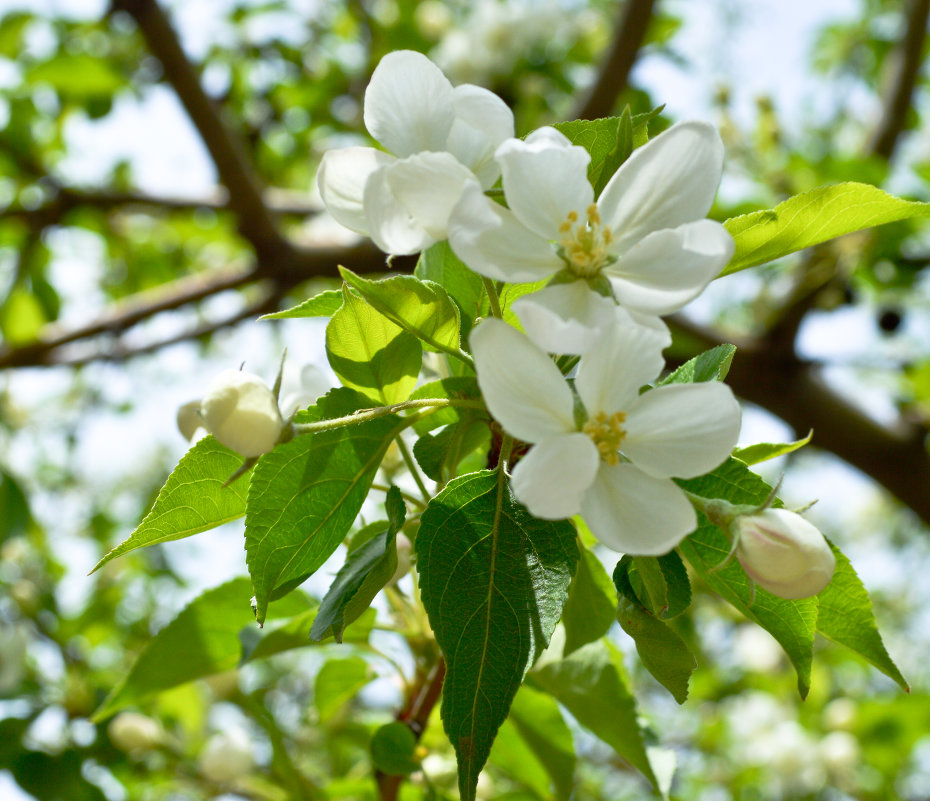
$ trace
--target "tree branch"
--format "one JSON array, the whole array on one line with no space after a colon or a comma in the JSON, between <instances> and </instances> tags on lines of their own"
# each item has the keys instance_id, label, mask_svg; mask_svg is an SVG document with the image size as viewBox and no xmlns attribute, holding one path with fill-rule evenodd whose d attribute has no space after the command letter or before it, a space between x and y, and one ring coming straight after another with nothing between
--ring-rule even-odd
<instances>
[{"instance_id":1,"label":"tree branch","mask_svg":"<svg viewBox=\"0 0 930 801\"><path fill-rule=\"evenodd\" d=\"M600 67L596 80L575 115L579 119L593 119L611 115L617 98L627 86L629 76L645 38L650 23L652 19L655 0L627 0L626 10L619 18L615 28L611 46Z\"/></svg>"},{"instance_id":2,"label":"tree branch","mask_svg":"<svg viewBox=\"0 0 930 801\"><path fill-rule=\"evenodd\" d=\"M726 381L738 396L767 410L785 421L800 437L813 427L813 444L836 455L872 478L914 511L926 524L930 525L930 462L925 445L926 431L903 420L890 427L881 425L828 386L820 369L789 354L769 349L766 340L733 341L738 349ZM674 329L708 348L721 344L726 340L714 331L677 315L668 320Z\"/></svg>"},{"instance_id":3,"label":"tree branch","mask_svg":"<svg viewBox=\"0 0 930 801\"><path fill-rule=\"evenodd\" d=\"M198 75L182 50L178 36L156 0L113 0L114 8L123 10L134 18L146 40L150 52L161 62L167 81L171 84L208 149L219 175L229 194L229 206L238 215L240 231L260 255L274 256L289 249L289 244L278 229L264 202L262 185L252 166L245 143L223 120L221 111L203 90Z\"/></svg>"},{"instance_id":4,"label":"tree branch","mask_svg":"<svg viewBox=\"0 0 930 801\"><path fill-rule=\"evenodd\" d=\"M891 90L886 94L882 116L872 135L867 149L870 154L890 160L905 126L923 59L924 45L930 13L930 0L911 0L902 27L902 38L894 55Z\"/></svg>"}]
</instances>

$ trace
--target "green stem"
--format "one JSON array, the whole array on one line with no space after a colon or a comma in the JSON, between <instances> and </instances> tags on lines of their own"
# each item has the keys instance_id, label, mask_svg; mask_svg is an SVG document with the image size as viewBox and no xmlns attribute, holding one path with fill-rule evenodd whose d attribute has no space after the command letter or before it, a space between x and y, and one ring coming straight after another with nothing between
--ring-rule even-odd
<instances>
[{"instance_id":1,"label":"green stem","mask_svg":"<svg viewBox=\"0 0 930 801\"><path fill-rule=\"evenodd\" d=\"M418 467L405 443L399 434L395 440L408 469L417 485L423 499L424 503L428 504L431 500L431 496L424 483Z\"/></svg>"},{"instance_id":2,"label":"green stem","mask_svg":"<svg viewBox=\"0 0 930 801\"><path fill-rule=\"evenodd\" d=\"M402 498L422 510L426 508L426 504L422 500L411 494L401 491ZM387 484L372 483L371 488L380 491L387 492L390 488Z\"/></svg>"},{"instance_id":3,"label":"green stem","mask_svg":"<svg viewBox=\"0 0 930 801\"><path fill-rule=\"evenodd\" d=\"M386 416L399 412L414 409L427 409L431 411L436 409L450 406L485 410L485 405L481 401L461 399L442 398L410 400L385 406L359 410L347 416L309 423L294 424L295 431L299 434L318 432L360 423ZM420 418L420 414L407 419L413 421Z\"/></svg>"},{"instance_id":4,"label":"green stem","mask_svg":"<svg viewBox=\"0 0 930 801\"><path fill-rule=\"evenodd\" d=\"M493 281L486 277L482 276L482 281L488 296L491 313L496 318L502 318L502 311L500 305L498 292Z\"/></svg>"}]
</instances>

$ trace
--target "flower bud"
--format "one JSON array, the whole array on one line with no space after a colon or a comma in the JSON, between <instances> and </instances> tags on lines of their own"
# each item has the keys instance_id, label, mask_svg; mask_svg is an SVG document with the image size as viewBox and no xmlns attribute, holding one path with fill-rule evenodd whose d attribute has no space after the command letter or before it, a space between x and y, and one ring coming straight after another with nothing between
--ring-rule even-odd
<instances>
[{"instance_id":1,"label":"flower bud","mask_svg":"<svg viewBox=\"0 0 930 801\"><path fill-rule=\"evenodd\" d=\"M199 758L198 763L202 775L210 781L220 784L227 784L242 776L249 774L254 766L252 747L248 734L240 728L233 728L228 731L214 735L208 740Z\"/></svg>"},{"instance_id":2,"label":"flower bud","mask_svg":"<svg viewBox=\"0 0 930 801\"><path fill-rule=\"evenodd\" d=\"M827 542L819 530L799 515L788 510L770 508L755 514L738 516L732 525L738 541L737 557L750 578L772 594L785 599L798 599L816 595L830 583L835 567L835 558Z\"/></svg>"},{"instance_id":3,"label":"flower bud","mask_svg":"<svg viewBox=\"0 0 930 801\"><path fill-rule=\"evenodd\" d=\"M214 379L201 402L201 417L206 428L220 443L246 457L256 457L271 450L278 442L283 427L283 423L274 395L260 377L245 372L226 370Z\"/></svg>"},{"instance_id":4,"label":"flower bud","mask_svg":"<svg viewBox=\"0 0 930 801\"><path fill-rule=\"evenodd\" d=\"M147 751L160 745L164 738L164 733L160 724L155 720L139 713L129 712L123 712L112 719L108 726L108 735L115 746L125 752L136 752Z\"/></svg>"},{"instance_id":5,"label":"flower bud","mask_svg":"<svg viewBox=\"0 0 930 801\"><path fill-rule=\"evenodd\" d=\"M176 419L177 425L180 432L185 439L189 441L194 441L196 436L199 440L198 431L201 435L205 436L204 422L201 416L201 401L197 400L188 402L178 408Z\"/></svg>"}]
</instances>

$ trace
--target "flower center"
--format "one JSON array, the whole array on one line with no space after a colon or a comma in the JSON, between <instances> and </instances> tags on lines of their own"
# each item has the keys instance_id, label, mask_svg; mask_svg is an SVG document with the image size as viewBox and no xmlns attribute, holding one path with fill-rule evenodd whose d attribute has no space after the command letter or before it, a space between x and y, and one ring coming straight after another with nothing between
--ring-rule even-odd
<instances>
[{"instance_id":1,"label":"flower center","mask_svg":"<svg viewBox=\"0 0 930 801\"><path fill-rule=\"evenodd\" d=\"M622 425L625 421L625 413L620 411L608 416L603 410L583 425L582 432L590 437L596 446L602 460L611 465L617 465L620 459L618 451L626 433Z\"/></svg>"},{"instance_id":2,"label":"flower center","mask_svg":"<svg viewBox=\"0 0 930 801\"><path fill-rule=\"evenodd\" d=\"M596 204L592 203L588 206L585 219L581 220L577 211L570 211L566 219L559 227L559 231L562 236L559 249L559 254L573 273L582 278L588 278L596 275L605 264L613 260L607 250L613 239L612 231L609 226L603 225Z\"/></svg>"}]
</instances>

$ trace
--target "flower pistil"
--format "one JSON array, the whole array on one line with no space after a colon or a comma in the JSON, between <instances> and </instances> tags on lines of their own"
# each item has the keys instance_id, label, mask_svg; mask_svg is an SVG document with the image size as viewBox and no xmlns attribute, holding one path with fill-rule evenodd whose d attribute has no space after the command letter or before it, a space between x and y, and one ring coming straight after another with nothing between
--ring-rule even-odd
<instances>
[{"instance_id":1,"label":"flower pistil","mask_svg":"<svg viewBox=\"0 0 930 801\"><path fill-rule=\"evenodd\" d=\"M582 431L590 437L594 443L602 460L609 465L617 465L620 460L619 451L620 445L627 433L622 425L627 417L623 411L616 412L608 416L605 412L601 411L595 417L584 424Z\"/></svg>"},{"instance_id":2,"label":"flower pistil","mask_svg":"<svg viewBox=\"0 0 930 801\"><path fill-rule=\"evenodd\" d=\"M581 220L577 211L570 211L559 227L559 231L562 236L558 253L574 274L582 278L589 278L598 274L602 267L616 260L607 250L614 238L609 226L603 224L596 204L592 203L587 207L585 220Z\"/></svg>"}]
</instances>

